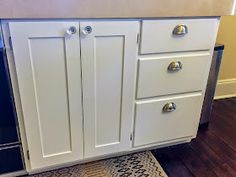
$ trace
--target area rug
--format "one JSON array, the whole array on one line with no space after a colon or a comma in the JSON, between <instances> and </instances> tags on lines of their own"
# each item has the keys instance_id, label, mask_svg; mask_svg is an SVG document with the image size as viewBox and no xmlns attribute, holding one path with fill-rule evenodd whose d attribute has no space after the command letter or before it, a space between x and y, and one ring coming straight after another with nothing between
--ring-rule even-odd
<instances>
[{"instance_id":1,"label":"area rug","mask_svg":"<svg viewBox=\"0 0 236 177\"><path fill-rule=\"evenodd\" d=\"M41 174L31 175L33 177L167 177L167 176L156 159L149 150L145 152L137 153L104 160L98 161L93 162L85 164L77 165L69 167L42 173Z\"/></svg>"}]
</instances>

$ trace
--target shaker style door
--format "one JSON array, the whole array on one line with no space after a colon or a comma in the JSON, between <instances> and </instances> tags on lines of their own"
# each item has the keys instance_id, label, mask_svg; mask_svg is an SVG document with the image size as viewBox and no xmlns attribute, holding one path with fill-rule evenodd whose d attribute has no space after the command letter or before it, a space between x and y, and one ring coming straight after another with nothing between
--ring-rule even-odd
<instances>
[{"instance_id":1,"label":"shaker style door","mask_svg":"<svg viewBox=\"0 0 236 177\"><path fill-rule=\"evenodd\" d=\"M134 109L135 87L135 75L137 59L137 36L139 28L139 23L136 21L96 21L80 22L81 40L82 77L83 89L84 119L84 126L85 158L103 155L129 150L131 147L130 135Z\"/></svg>"},{"instance_id":2,"label":"shaker style door","mask_svg":"<svg viewBox=\"0 0 236 177\"><path fill-rule=\"evenodd\" d=\"M73 22L10 22L9 24L13 47L16 69L25 127L29 151L31 168L36 169L78 160L83 158L82 114L81 97L81 79L80 54L79 23Z\"/></svg>"}]
</instances>

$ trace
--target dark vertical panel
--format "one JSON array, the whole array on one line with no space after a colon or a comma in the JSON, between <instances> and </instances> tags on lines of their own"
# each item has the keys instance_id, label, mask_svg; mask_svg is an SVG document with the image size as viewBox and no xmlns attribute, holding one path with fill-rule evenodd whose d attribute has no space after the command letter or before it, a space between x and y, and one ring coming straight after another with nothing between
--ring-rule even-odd
<instances>
[{"instance_id":1,"label":"dark vertical panel","mask_svg":"<svg viewBox=\"0 0 236 177\"><path fill-rule=\"evenodd\" d=\"M10 90L11 88L9 84L9 80L8 71L6 63L4 56L4 50L0 49L0 147L1 145L2 144L14 142L19 140L18 139L15 122L14 107L14 105L12 101L11 94Z\"/></svg>"}]
</instances>

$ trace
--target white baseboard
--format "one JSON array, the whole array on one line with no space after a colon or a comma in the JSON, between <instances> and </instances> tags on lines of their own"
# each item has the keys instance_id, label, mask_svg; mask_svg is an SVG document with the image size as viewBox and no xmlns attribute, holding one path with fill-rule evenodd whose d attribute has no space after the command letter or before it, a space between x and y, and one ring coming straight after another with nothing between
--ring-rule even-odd
<instances>
[{"instance_id":1,"label":"white baseboard","mask_svg":"<svg viewBox=\"0 0 236 177\"><path fill-rule=\"evenodd\" d=\"M216 91L214 99L221 99L233 97L236 97L236 79L226 79L224 80L219 80L216 87Z\"/></svg>"}]
</instances>

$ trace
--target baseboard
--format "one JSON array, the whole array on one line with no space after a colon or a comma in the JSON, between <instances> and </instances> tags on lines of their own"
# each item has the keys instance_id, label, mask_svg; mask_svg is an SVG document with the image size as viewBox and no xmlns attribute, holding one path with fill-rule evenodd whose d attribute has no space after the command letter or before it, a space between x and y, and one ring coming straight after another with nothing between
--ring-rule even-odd
<instances>
[{"instance_id":1,"label":"baseboard","mask_svg":"<svg viewBox=\"0 0 236 177\"><path fill-rule=\"evenodd\" d=\"M219 80L216 87L216 91L214 99L222 99L227 98L236 97L236 77L235 79L231 79Z\"/></svg>"}]
</instances>

